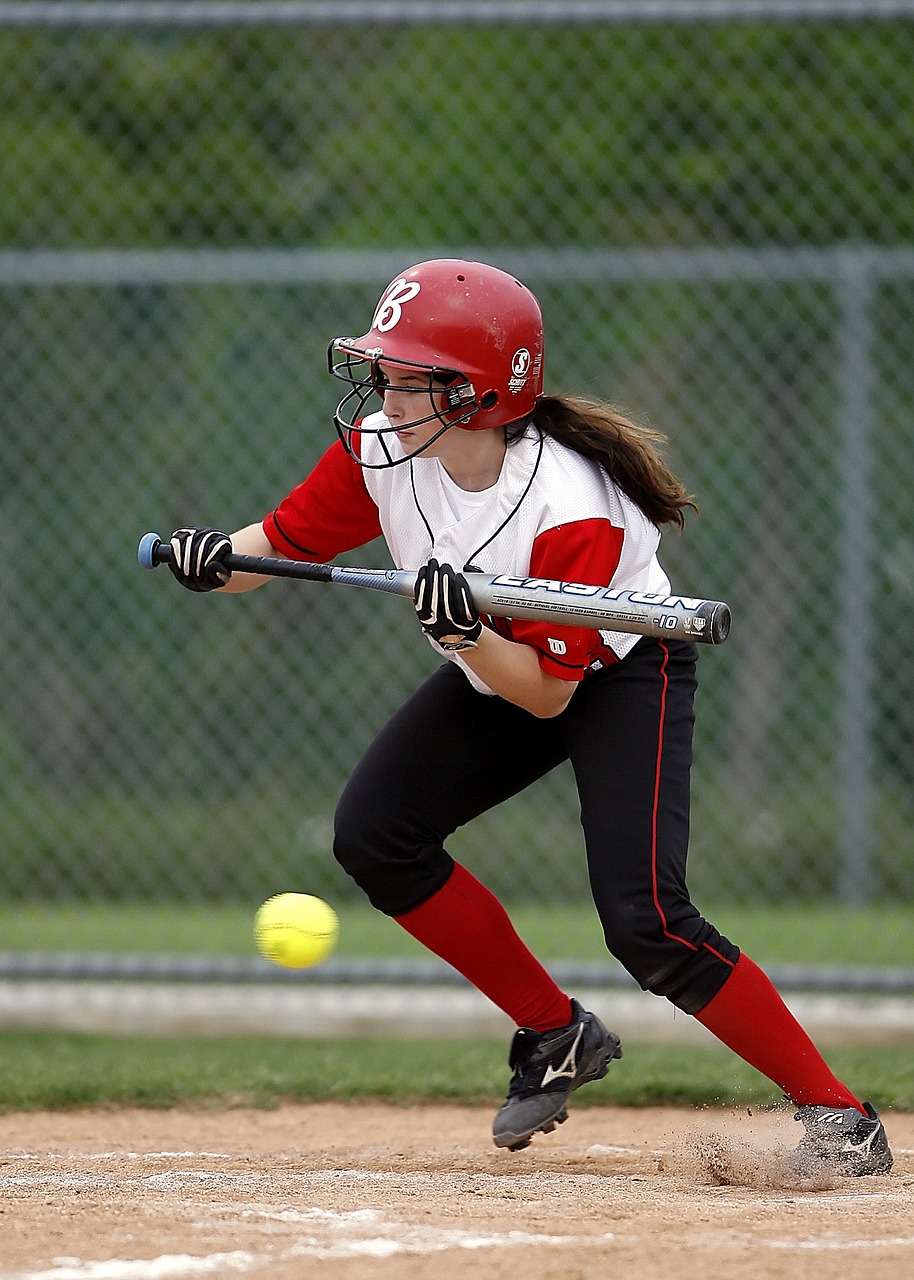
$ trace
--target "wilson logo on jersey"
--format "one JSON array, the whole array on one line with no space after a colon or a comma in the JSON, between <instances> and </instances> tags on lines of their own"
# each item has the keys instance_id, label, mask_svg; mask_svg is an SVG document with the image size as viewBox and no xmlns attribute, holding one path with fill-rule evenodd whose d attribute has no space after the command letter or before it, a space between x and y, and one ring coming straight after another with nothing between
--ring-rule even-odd
<instances>
[{"instance_id":1,"label":"wilson logo on jersey","mask_svg":"<svg viewBox=\"0 0 914 1280\"><path fill-rule=\"evenodd\" d=\"M547 638L548 647L553 654L560 655L564 655L567 651L567 647L565 642L551 637Z\"/></svg>"}]
</instances>

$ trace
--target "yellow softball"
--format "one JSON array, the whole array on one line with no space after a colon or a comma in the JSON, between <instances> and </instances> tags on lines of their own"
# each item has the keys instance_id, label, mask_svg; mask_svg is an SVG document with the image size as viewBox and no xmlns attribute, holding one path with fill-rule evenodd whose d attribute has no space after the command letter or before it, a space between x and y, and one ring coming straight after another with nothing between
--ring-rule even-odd
<instances>
[{"instance_id":1,"label":"yellow softball","mask_svg":"<svg viewBox=\"0 0 914 1280\"><path fill-rule=\"evenodd\" d=\"M254 940L258 951L267 959L286 968L301 969L316 965L327 959L335 947L339 932L339 920L333 908L320 898L303 893L285 892L273 896L264 902L256 913L254 923Z\"/></svg>"}]
</instances>

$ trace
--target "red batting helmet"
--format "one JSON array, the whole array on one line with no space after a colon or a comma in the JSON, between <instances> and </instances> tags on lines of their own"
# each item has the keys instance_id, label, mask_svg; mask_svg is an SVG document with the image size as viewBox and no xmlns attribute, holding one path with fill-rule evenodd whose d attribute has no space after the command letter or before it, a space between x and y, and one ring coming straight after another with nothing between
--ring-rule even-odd
<instances>
[{"instance_id":1,"label":"red batting helmet","mask_svg":"<svg viewBox=\"0 0 914 1280\"><path fill-rule=\"evenodd\" d=\"M353 386L338 406L334 422L347 451L363 465L386 468L420 452L394 458L384 438L394 430L381 415L366 423L361 416L373 390L383 395L385 381L381 363L428 373L428 384L415 389L429 396L430 412L422 421L439 420L442 425L434 440L452 426L473 430L501 427L530 418L543 387L544 326L539 305L531 291L509 274L484 263L444 258L420 263L399 274L386 288L378 304L369 331L360 338L333 338L327 353L330 372ZM386 461L368 465L352 445L357 433L380 437Z\"/></svg>"}]
</instances>

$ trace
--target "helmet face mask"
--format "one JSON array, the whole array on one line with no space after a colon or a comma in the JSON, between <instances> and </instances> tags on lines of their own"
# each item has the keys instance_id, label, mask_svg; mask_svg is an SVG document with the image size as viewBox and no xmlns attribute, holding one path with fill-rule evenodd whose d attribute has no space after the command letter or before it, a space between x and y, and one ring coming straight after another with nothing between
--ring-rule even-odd
<instances>
[{"instance_id":1,"label":"helmet face mask","mask_svg":"<svg viewBox=\"0 0 914 1280\"><path fill-rule=\"evenodd\" d=\"M328 364L330 373L351 385L351 389L340 402L334 415L334 424L347 452L366 469L381 469L397 465L422 453L452 427L466 424L479 407L472 384L456 370L435 368L409 361L382 361L382 352L375 350L359 350L357 339L335 338L328 347ZM389 448L387 438L401 428L397 425L373 426L364 433L377 438L384 454L384 461L369 463L362 458L360 449L355 447L357 438L362 434L361 424L366 416L366 407L375 393L382 399L390 383L383 365L424 374L425 383L397 387L398 393L427 397L429 412L423 417L412 419L409 425L413 427L436 421L441 424L440 429L422 444L408 453L394 457Z\"/></svg>"},{"instance_id":2,"label":"helmet face mask","mask_svg":"<svg viewBox=\"0 0 914 1280\"><path fill-rule=\"evenodd\" d=\"M423 452L453 426L471 431L503 427L530 417L543 384L543 321L536 298L518 280L489 265L459 260L432 260L408 269L388 285L377 306L370 331L359 338L333 338L328 349L328 371L351 386L334 414L334 424L345 448L356 461L370 469L393 467ZM380 413L366 417L366 407L375 392L383 398L387 385L385 367L425 375L426 380L395 389L428 397L429 414L410 423L410 427L437 421L441 429L409 454L392 453L387 438L397 430ZM385 459L367 463L355 445L362 435L378 439Z\"/></svg>"}]
</instances>

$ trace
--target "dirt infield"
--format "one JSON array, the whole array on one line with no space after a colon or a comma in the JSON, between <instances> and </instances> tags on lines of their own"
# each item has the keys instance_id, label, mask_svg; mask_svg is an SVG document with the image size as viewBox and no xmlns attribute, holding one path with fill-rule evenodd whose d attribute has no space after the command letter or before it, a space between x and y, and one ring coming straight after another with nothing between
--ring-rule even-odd
<instances>
[{"instance_id":1,"label":"dirt infield","mask_svg":"<svg viewBox=\"0 0 914 1280\"><path fill-rule=\"evenodd\" d=\"M0 1116L0 1277L4 1280L153 1280L206 1275L296 1280L312 1275L319 1259L321 1280L465 1279L602 1280L607 1276L653 1280L670 1270L757 1280L846 1280L848 1274L880 1280L914 1275L914 1115L887 1116L897 1164L890 1176L822 1181L819 1186L789 1185L777 1157L798 1139L790 1110L763 1113L575 1108L568 1123L521 1153L497 1152L490 1144L491 1111L460 1107L403 1108L328 1104L266 1111L171 1111L121 1110Z\"/></svg>"}]
</instances>

